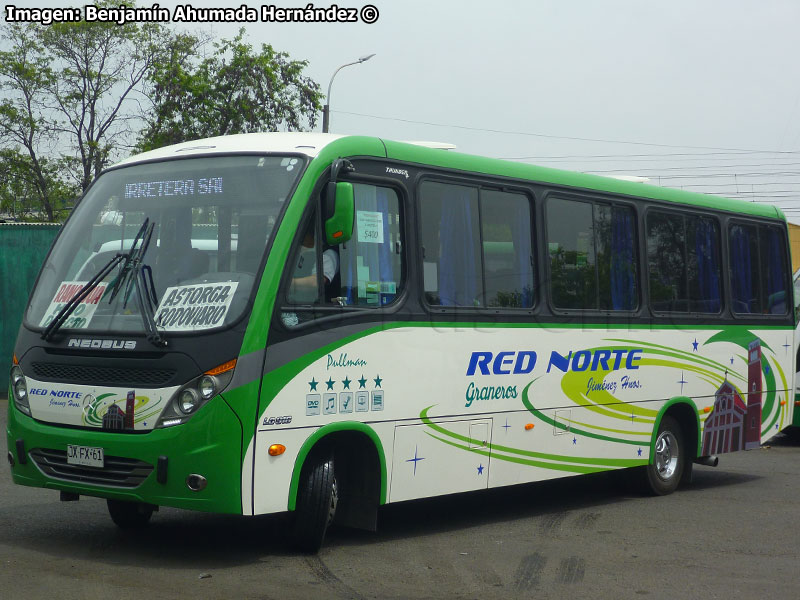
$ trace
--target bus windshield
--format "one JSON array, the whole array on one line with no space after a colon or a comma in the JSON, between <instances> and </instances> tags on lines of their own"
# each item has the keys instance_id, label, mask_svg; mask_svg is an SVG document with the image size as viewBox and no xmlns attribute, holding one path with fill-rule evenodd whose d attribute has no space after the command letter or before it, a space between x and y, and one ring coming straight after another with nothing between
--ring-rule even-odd
<instances>
[{"instance_id":1,"label":"bus windshield","mask_svg":"<svg viewBox=\"0 0 800 600\"><path fill-rule=\"evenodd\" d=\"M304 159L295 156L237 156L192 158L134 165L112 170L99 177L79 204L50 252L28 306L26 321L31 328L46 328L72 298L117 255L123 255L82 301L71 309L60 328L102 332L142 332L148 325L140 313L145 299L149 301L157 329L165 334L199 331L224 326L238 319L245 311L268 240L283 206L304 167ZM151 224L153 235L144 249L135 241L145 222ZM127 259L137 254L136 265Z\"/></svg>"}]
</instances>

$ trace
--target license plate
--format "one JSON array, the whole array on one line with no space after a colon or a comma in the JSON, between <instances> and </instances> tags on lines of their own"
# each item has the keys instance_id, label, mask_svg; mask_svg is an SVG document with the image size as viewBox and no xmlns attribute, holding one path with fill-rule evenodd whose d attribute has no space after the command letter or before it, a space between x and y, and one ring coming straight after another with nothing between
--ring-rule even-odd
<instances>
[{"instance_id":1,"label":"license plate","mask_svg":"<svg viewBox=\"0 0 800 600\"><path fill-rule=\"evenodd\" d=\"M67 464L104 468L104 450L100 447L90 447L75 445L67 445Z\"/></svg>"}]
</instances>

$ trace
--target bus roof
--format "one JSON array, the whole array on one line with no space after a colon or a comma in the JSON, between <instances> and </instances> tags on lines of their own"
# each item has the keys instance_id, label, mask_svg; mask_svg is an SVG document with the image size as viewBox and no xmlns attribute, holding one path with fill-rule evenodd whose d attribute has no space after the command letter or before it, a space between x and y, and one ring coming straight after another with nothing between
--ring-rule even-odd
<instances>
[{"instance_id":1,"label":"bus roof","mask_svg":"<svg viewBox=\"0 0 800 600\"><path fill-rule=\"evenodd\" d=\"M398 142L384 141L388 158L409 162L498 176L601 192L658 200L770 218L786 219L781 210L772 205L725 198L635 182L543 167L512 161L482 157L450 151L445 152Z\"/></svg>"},{"instance_id":2,"label":"bus roof","mask_svg":"<svg viewBox=\"0 0 800 600\"><path fill-rule=\"evenodd\" d=\"M169 146L133 156L118 163L115 167L147 161L181 157L254 152L295 153L314 158L318 156L325 160L343 156L370 156L457 170L467 173L471 172L586 190L657 200L769 218L786 219L781 210L771 204L750 202L605 177L543 167L512 161L484 157L428 147L413 143L384 140L372 137L348 136L333 134L294 132L272 132L233 135L202 139Z\"/></svg>"},{"instance_id":3,"label":"bus roof","mask_svg":"<svg viewBox=\"0 0 800 600\"><path fill-rule=\"evenodd\" d=\"M239 152L248 153L268 152L301 154L311 158L316 157L325 146L344 136L335 134L270 132L228 135L189 141L156 149L129 157L114 165L116 167L147 161L193 156L227 154Z\"/></svg>"}]
</instances>

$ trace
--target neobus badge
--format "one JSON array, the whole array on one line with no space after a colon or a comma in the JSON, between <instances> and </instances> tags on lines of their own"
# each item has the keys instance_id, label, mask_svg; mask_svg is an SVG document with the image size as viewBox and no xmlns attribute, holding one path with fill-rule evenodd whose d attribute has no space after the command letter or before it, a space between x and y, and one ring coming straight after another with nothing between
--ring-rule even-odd
<instances>
[{"instance_id":1,"label":"neobus badge","mask_svg":"<svg viewBox=\"0 0 800 600\"><path fill-rule=\"evenodd\" d=\"M69 338L67 346L69 348L96 349L127 350L135 350L137 343L135 340L94 339L84 338Z\"/></svg>"}]
</instances>

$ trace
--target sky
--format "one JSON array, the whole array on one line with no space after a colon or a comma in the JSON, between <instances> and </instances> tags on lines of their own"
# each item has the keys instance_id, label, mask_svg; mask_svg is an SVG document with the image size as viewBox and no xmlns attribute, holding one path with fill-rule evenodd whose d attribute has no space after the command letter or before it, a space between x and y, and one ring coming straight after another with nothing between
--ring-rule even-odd
<instances>
[{"instance_id":1,"label":"sky","mask_svg":"<svg viewBox=\"0 0 800 600\"><path fill-rule=\"evenodd\" d=\"M492 2L441 0L336 0L337 6L360 9L369 2L379 9L376 23L241 23L172 25L185 30L210 30L217 37L233 37L241 26L252 44L267 43L309 63L306 73L327 92L330 77L339 66L374 52L371 60L340 70L331 89L330 132L453 143L458 151L592 173L647 177L648 183L777 204L792 221L800 223L800 79L795 63L800 54L800 3L795 0L660 1L634 0L496 0ZM193 0L194 7L260 6L269 0ZM32 7L73 6L75 2L24 0L17 5ZM305 8L308 2L279 2L275 6ZM159 6L171 9L186 2L159 0ZM150 6L153 2L139 0L138 6Z\"/></svg>"}]
</instances>

